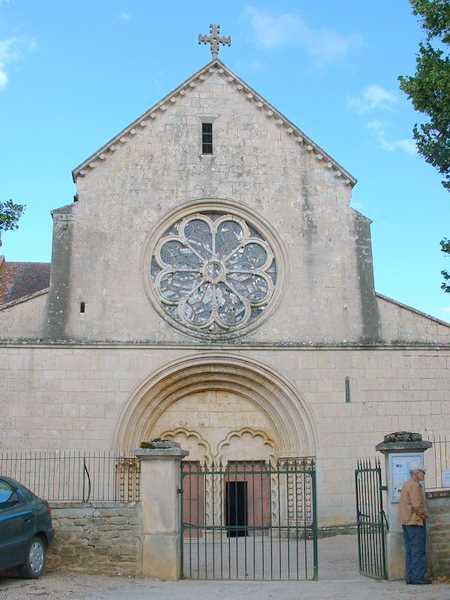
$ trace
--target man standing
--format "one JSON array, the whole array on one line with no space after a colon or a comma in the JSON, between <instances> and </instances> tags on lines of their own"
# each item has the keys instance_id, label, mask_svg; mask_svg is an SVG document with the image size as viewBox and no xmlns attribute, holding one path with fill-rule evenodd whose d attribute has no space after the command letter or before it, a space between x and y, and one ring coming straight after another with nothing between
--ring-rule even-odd
<instances>
[{"instance_id":1,"label":"man standing","mask_svg":"<svg viewBox=\"0 0 450 600\"><path fill-rule=\"evenodd\" d=\"M425 470L421 465L413 465L410 469L410 479L405 482L402 487L400 497L400 520L402 525L405 545L406 565L406 583L411 584L419 585L432 584L431 580L426 577L426 520L427 516L426 512L424 491L420 483L424 480Z\"/></svg>"}]
</instances>

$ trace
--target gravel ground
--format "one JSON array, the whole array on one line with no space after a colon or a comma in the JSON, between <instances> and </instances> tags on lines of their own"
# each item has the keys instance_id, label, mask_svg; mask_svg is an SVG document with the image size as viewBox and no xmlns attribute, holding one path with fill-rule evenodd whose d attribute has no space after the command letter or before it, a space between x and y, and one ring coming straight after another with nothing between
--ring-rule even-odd
<instances>
[{"instance_id":1,"label":"gravel ground","mask_svg":"<svg viewBox=\"0 0 450 600\"><path fill-rule=\"evenodd\" d=\"M59 573L51 573L36 581L28 581L4 577L0 577L0 600L70 600L208 600L218 598L222 600L263 600L267 599L286 600L387 600L450 600L450 584L438 584L430 586L408 586L402 582L392 582L376 581L360 576L357 571L356 553L356 540L354 536L340 536L319 541L319 582L251 582L217 581L199 582L186 580L178 582L159 582L141 578L129 578L76 575L66 575Z\"/></svg>"},{"instance_id":2,"label":"gravel ground","mask_svg":"<svg viewBox=\"0 0 450 600\"><path fill-rule=\"evenodd\" d=\"M203 600L215 599L246 600L263 600L267 599L286 600L361 600L411 600L415 599L428 600L450 600L450 586L441 584L430 586L408 586L399 582L377 582L369 579L339 580L335 581L329 580L314 582L202 582L185 581L166 583L142 579L130 579L90 576L67 576L52 574L37 582L28 582L8 580L0 580L0 600L29 600L41 598L47 600L147 600L151 599L172 600L184 600L188 599Z\"/></svg>"}]
</instances>

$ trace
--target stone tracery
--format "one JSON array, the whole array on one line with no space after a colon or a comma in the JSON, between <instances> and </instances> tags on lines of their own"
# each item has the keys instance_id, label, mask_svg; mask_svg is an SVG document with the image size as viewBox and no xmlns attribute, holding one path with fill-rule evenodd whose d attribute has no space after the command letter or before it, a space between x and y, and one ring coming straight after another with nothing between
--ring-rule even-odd
<instances>
[{"instance_id":1,"label":"stone tracery","mask_svg":"<svg viewBox=\"0 0 450 600\"><path fill-rule=\"evenodd\" d=\"M189 215L168 229L158 242L152 257L151 276L160 302L166 314L185 327L218 335L244 327L257 319L271 300L276 285L277 265L271 246L258 231L242 218L231 214L209 212Z\"/></svg>"}]
</instances>

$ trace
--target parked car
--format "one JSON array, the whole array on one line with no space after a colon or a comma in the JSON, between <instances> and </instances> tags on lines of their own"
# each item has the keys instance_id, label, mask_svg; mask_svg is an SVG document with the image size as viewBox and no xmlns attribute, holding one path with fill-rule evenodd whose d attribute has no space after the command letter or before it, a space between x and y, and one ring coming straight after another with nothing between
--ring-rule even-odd
<instances>
[{"instance_id":1,"label":"parked car","mask_svg":"<svg viewBox=\"0 0 450 600\"><path fill-rule=\"evenodd\" d=\"M47 502L39 498L24 486L12 479L0 475L0 571L13 569L17 568L20 575L29 578L39 578L45 569L47 549L53 538L54 534L51 516L51 510Z\"/></svg>"}]
</instances>

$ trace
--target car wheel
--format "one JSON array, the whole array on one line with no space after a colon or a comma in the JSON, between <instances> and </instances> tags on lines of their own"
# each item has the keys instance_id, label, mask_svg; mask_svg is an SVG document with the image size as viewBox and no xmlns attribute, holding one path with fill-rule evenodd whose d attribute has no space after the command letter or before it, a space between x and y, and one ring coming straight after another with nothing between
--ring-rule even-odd
<instances>
[{"instance_id":1,"label":"car wheel","mask_svg":"<svg viewBox=\"0 0 450 600\"><path fill-rule=\"evenodd\" d=\"M34 537L31 541L29 548L26 562L20 567L19 571L20 575L26 578L36 579L40 577L44 571L46 560L46 546L43 540L38 537Z\"/></svg>"}]
</instances>

